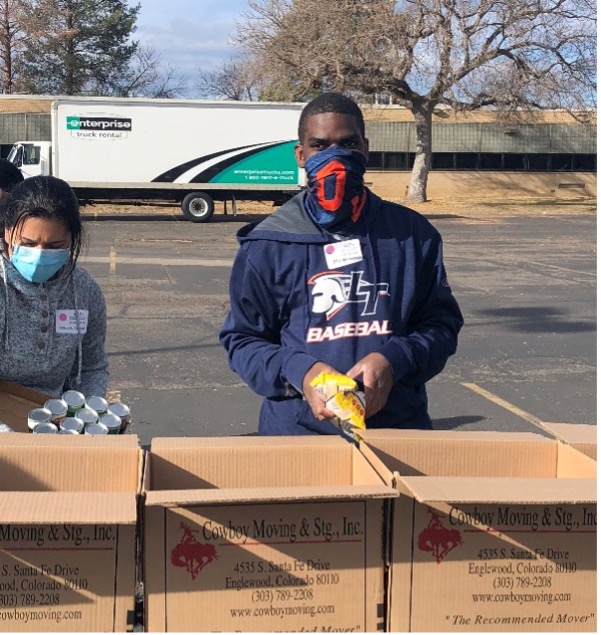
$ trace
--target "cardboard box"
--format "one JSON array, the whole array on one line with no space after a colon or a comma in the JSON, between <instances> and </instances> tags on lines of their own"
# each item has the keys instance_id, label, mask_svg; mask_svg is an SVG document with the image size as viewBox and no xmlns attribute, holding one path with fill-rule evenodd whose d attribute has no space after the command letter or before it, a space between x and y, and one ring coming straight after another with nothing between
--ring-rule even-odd
<instances>
[{"instance_id":1,"label":"cardboard box","mask_svg":"<svg viewBox=\"0 0 601 635\"><path fill-rule=\"evenodd\" d=\"M535 434L374 430L365 432L361 450L385 481L397 488L401 496L394 501L390 537L391 547L388 592L388 627L390 631L450 632L551 631L596 631L596 462L566 444Z\"/></svg>"},{"instance_id":2,"label":"cardboard box","mask_svg":"<svg viewBox=\"0 0 601 635\"><path fill-rule=\"evenodd\" d=\"M597 460L597 426L589 424L557 423L550 423L544 422L544 426L557 438L561 440L594 459Z\"/></svg>"},{"instance_id":3,"label":"cardboard box","mask_svg":"<svg viewBox=\"0 0 601 635\"><path fill-rule=\"evenodd\" d=\"M355 446L337 437L234 437L226 438L154 438L146 461L143 488L145 498L143 523L146 626L148 631L253 631L375 631L384 629L384 515L387 499L397 495L394 489L385 485Z\"/></svg>"},{"instance_id":4,"label":"cardboard box","mask_svg":"<svg viewBox=\"0 0 601 635\"><path fill-rule=\"evenodd\" d=\"M12 382L0 380L0 422L7 424L16 432L24 432L29 433L27 418L29 411L35 408L41 407L50 397L49 395L39 392Z\"/></svg>"},{"instance_id":5,"label":"cardboard box","mask_svg":"<svg viewBox=\"0 0 601 635\"><path fill-rule=\"evenodd\" d=\"M135 538L137 515L137 499L141 482L143 457L136 436L70 436L2 434L0 446L0 630L48 632L131 631L133 620L135 580Z\"/></svg>"}]
</instances>

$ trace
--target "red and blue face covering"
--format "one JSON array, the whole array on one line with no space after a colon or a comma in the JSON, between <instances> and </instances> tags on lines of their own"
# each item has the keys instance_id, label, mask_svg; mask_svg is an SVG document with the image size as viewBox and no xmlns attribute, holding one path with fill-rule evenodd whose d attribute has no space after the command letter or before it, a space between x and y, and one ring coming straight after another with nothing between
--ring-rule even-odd
<instances>
[{"instance_id":1,"label":"red and blue face covering","mask_svg":"<svg viewBox=\"0 0 601 635\"><path fill-rule=\"evenodd\" d=\"M311 218L321 227L327 228L334 223L339 224L349 219L356 223L365 205L367 195L363 179L367 165L367 159L362 153L354 150L348 150L335 145L313 155L306 160L305 165L308 181L308 191L305 201L306 209Z\"/></svg>"}]
</instances>

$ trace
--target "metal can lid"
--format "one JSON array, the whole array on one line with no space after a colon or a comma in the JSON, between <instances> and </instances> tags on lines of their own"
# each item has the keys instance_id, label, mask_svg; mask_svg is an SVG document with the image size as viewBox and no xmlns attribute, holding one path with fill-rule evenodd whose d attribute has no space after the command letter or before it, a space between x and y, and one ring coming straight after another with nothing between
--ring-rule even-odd
<instances>
[{"instance_id":1,"label":"metal can lid","mask_svg":"<svg viewBox=\"0 0 601 635\"><path fill-rule=\"evenodd\" d=\"M58 434L65 434L78 435L81 433L73 429L64 429L62 428L58 430Z\"/></svg>"},{"instance_id":2,"label":"metal can lid","mask_svg":"<svg viewBox=\"0 0 601 635\"><path fill-rule=\"evenodd\" d=\"M89 408L97 412L102 412L102 413L106 412L108 406L108 402L105 398L98 396L89 396L85 401L85 405Z\"/></svg>"},{"instance_id":3,"label":"metal can lid","mask_svg":"<svg viewBox=\"0 0 601 635\"><path fill-rule=\"evenodd\" d=\"M69 429L74 430L79 433L83 432L84 426L84 422L81 418L77 417L67 417L61 421L59 427L62 429Z\"/></svg>"},{"instance_id":4,"label":"metal can lid","mask_svg":"<svg viewBox=\"0 0 601 635\"><path fill-rule=\"evenodd\" d=\"M130 414L130 409L127 405L120 402L113 402L108 405L108 412L117 416L121 418L128 417Z\"/></svg>"},{"instance_id":5,"label":"metal can lid","mask_svg":"<svg viewBox=\"0 0 601 635\"><path fill-rule=\"evenodd\" d=\"M62 399L48 399L44 405L44 407L51 411L52 415L61 415L66 413L68 409L68 403Z\"/></svg>"},{"instance_id":6,"label":"metal can lid","mask_svg":"<svg viewBox=\"0 0 601 635\"><path fill-rule=\"evenodd\" d=\"M85 426L84 434L108 434L108 430L107 426L99 422L97 423L92 423Z\"/></svg>"},{"instance_id":7,"label":"metal can lid","mask_svg":"<svg viewBox=\"0 0 601 635\"><path fill-rule=\"evenodd\" d=\"M63 393L62 398L68 405L68 406L81 407L85 404L85 396L80 392L73 390L69 390Z\"/></svg>"},{"instance_id":8,"label":"metal can lid","mask_svg":"<svg viewBox=\"0 0 601 635\"><path fill-rule=\"evenodd\" d=\"M104 415L99 418L99 422L105 425L109 430L113 430L120 429L122 424L121 420L118 416L114 414L109 413Z\"/></svg>"},{"instance_id":9,"label":"metal can lid","mask_svg":"<svg viewBox=\"0 0 601 635\"><path fill-rule=\"evenodd\" d=\"M97 422L99 417L97 411L87 407L85 407L77 411L76 417L82 420L85 425Z\"/></svg>"},{"instance_id":10,"label":"metal can lid","mask_svg":"<svg viewBox=\"0 0 601 635\"><path fill-rule=\"evenodd\" d=\"M49 409L45 408L37 408L32 410L28 414L28 420L32 422L42 423L46 422L50 422L52 417L52 413Z\"/></svg>"},{"instance_id":11,"label":"metal can lid","mask_svg":"<svg viewBox=\"0 0 601 635\"><path fill-rule=\"evenodd\" d=\"M58 429L56 425L52 423L48 422L49 423L43 422L45 423L40 423L33 428L33 432L38 434L43 433L57 433Z\"/></svg>"}]
</instances>

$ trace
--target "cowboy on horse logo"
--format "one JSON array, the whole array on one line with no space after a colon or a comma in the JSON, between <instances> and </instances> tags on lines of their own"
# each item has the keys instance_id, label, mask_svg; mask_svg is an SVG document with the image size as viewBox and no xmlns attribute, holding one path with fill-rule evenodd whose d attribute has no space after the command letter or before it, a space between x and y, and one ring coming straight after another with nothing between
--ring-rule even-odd
<instances>
[{"instance_id":1,"label":"cowboy on horse logo","mask_svg":"<svg viewBox=\"0 0 601 635\"><path fill-rule=\"evenodd\" d=\"M427 527L418 535L418 548L423 551L431 552L439 565L449 553L451 551L462 544L461 534L458 530L446 528L442 524L442 519L444 516L433 509L429 507L430 520Z\"/></svg>"},{"instance_id":2,"label":"cowboy on horse logo","mask_svg":"<svg viewBox=\"0 0 601 635\"><path fill-rule=\"evenodd\" d=\"M179 543L175 545L171 553L171 565L178 567L185 567L186 571L190 574L192 581L196 578L199 572L208 564L218 558L214 545L210 544L204 544L197 541L195 535L198 531L181 522L180 527L183 531L183 535Z\"/></svg>"}]
</instances>

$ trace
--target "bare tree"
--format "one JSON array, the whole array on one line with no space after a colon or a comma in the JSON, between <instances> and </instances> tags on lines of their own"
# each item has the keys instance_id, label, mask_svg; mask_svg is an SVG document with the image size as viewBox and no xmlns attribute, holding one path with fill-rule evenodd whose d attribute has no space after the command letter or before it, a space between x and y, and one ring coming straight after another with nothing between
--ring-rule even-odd
<instances>
[{"instance_id":1,"label":"bare tree","mask_svg":"<svg viewBox=\"0 0 601 635\"><path fill-rule=\"evenodd\" d=\"M260 69L268 92L284 100L304 99L324 90L339 90L358 97L389 93L394 101L410 109L416 121L417 147L408 200L426 201L427 181L431 165L433 116L441 105L463 111L489 107L506 113L545 108L566 108L573 112L585 112L596 104L596 86L595 3L591 0L249 0L250 10L237 26L235 42Z\"/></svg>"},{"instance_id":2,"label":"bare tree","mask_svg":"<svg viewBox=\"0 0 601 635\"><path fill-rule=\"evenodd\" d=\"M14 92L16 80L18 76L20 57L22 53L26 36L23 27L23 0L0 0L0 72L2 76L2 93L9 94Z\"/></svg>"},{"instance_id":3,"label":"bare tree","mask_svg":"<svg viewBox=\"0 0 601 635\"><path fill-rule=\"evenodd\" d=\"M182 74L169 64L164 62L151 44L139 44L131 59L128 67L124 73L103 85L98 85L95 89L95 94L112 95L123 97L172 98L183 95L186 87L186 81Z\"/></svg>"},{"instance_id":4,"label":"bare tree","mask_svg":"<svg viewBox=\"0 0 601 635\"><path fill-rule=\"evenodd\" d=\"M206 71L198 68L198 78L195 85L199 96L203 98L214 98L238 101L252 101L258 98L258 88L260 83L257 78L255 69L250 61L238 59L232 59L224 62L212 71Z\"/></svg>"}]
</instances>

